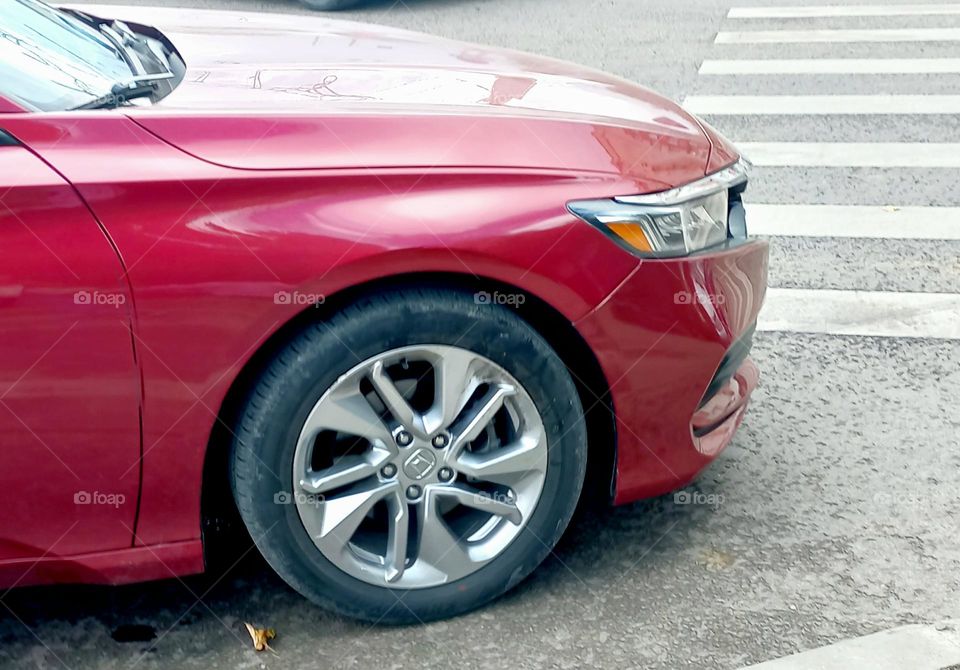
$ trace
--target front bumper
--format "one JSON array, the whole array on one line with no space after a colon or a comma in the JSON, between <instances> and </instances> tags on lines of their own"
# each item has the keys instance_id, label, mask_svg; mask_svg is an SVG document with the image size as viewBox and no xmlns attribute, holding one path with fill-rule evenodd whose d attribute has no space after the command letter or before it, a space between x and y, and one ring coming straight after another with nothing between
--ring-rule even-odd
<instances>
[{"instance_id":1,"label":"front bumper","mask_svg":"<svg viewBox=\"0 0 960 670\"><path fill-rule=\"evenodd\" d=\"M686 485L724 449L742 420L750 396L758 381L758 371L742 350L756 322L766 291L768 243L751 240L677 259L644 260L604 302L575 325L596 354L608 382L616 420L617 459L614 500L616 504L659 495ZM739 364L718 379L733 354Z\"/></svg>"}]
</instances>

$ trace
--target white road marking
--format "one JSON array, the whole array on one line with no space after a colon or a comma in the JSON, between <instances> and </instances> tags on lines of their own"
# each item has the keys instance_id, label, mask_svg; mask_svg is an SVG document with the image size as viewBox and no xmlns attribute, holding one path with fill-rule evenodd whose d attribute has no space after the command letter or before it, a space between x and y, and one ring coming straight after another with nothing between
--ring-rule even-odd
<instances>
[{"instance_id":1,"label":"white road marking","mask_svg":"<svg viewBox=\"0 0 960 670\"><path fill-rule=\"evenodd\" d=\"M902 5L843 5L797 6L745 7L734 7L729 10L728 17L732 19L757 18L809 18L834 17L904 16L960 15L960 4L918 4Z\"/></svg>"},{"instance_id":2,"label":"white road marking","mask_svg":"<svg viewBox=\"0 0 960 670\"><path fill-rule=\"evenodd\" d=\"M960 294L859 291L823 289L792 289L770 288L758 322L758 330L841 335L951 339L960 339Z\"/></svg>"},{"instance_id":3,"label":"white road marking","mask_svg":"<svg viewBox=\"0 0 960 670\"><path fill-rule=\"evenodd\" d=\"M858 336L926 338L960 340L960 294L842 290L770 288L758 324L759 330ZM906 207L888 206L747 204L748 229L752 234L769 235L896 239L960 240L960 207ZM744 155L759 166L934 168L960 168L960 143L887 142L737 142ZM960 114L960 95L694 95L684 100L684 106L693 113L726 115L919 114ZM701 74L827 74L960 73L960 58L832 59L746 60L704 61ZM715 40L718 44L960 41L960 27L926 28L720 31ZM779 18L815 16L960 15L959 3L952 5L873 6L785 7L733 8L729 18ZM768 670L834 669L819 656L820 665L772 665L797 660L799 656L772 662ZM853 670L861 668L846 657L834 667ZM875 661L866 660L861 667L884 668ZM922 667L909 661L891 668ZM910 645L902 640L901 648L908 652Z\"/></svg>"},{"instance_id":4,"label":"white road marking","mask_svg":"<svg viewBox=\"0 0 960 670\"><path fill-rule=\"evenodd\" d=\"M898 29L831 29L809 30L770 30L719 32L714 42L724 44L777 43L863 42L917 42L960 41L960 28L900 28Z\"/></svg>"},{"instance_id":5,"label":"white road marking","mask_svg":"<svg viewBox=\"0 0 960 670\"><path fill-rule=\"evenodd\" d=\"M682 105L689 111L696 114L725 115L819 115L828 114L851 115L876 114L960 114L960 95L694 95L686 98Z\"/></svg>"},{"instance_id":6,"label":"white road marking","mask_svg":"<svg viewBox=\"0 0 960 670\"><path fill-rule=\"evenodd\" d=\"M845 640L835 644L741 669L742 670L939 670L960 663L960 636L957 623L949 622L937 625L907 625L856 638Z\"/></svg>"},{"instance_id":7,"label":"white road marking","mask_svg":"<svg viewBox=\"0 0 960 670\"><path fill-rule=\"evenodd\" d=\"M746 207L748 230L751 235L860 238L891 239L951 240L960 240L960 207L951 207L820 205L784 205L747 203Z\"/></svg>"},{"instance_id":8,"label":"white road marking","mask_svg":"<svg viewBox=\"0 0 960 670\"><path fill-rule=\"evenodd\" d=\"M768 74L948 74L960 73L960 58L907 58L903 59L889 58L872 59L864 58L840 58L838 59L781 59L707 60L702 63L698 73L702 75Z\"/></svg>"},{"instance_id":9,"label":"white road marking","mask_svg":"<svg viewBox=\"0 0 960 670\"><path fill-rule=\"evenodd\" d=\"M736 142L737 146L750 161L759 166L851 167L907 167L930 168L960 168L960 144L944 143L816 143L794 142Z\"/></svg>"}]
</instances>

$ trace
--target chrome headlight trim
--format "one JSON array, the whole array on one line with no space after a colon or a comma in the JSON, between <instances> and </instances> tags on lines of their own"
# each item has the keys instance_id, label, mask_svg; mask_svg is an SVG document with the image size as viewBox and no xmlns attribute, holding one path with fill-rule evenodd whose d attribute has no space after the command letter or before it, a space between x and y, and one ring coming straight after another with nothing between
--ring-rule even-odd
<instances>
[{"instance_id":1,"label":"chrome headlight trim","mask_svg":"<svg viewBox=\"0 0 960 670\"><path fill-rule=\"evenodd\" d=\"M669 207L678 205L741 185L747 181L751 165L747 160L741 157L734 163L699 180L669 190L651 194L615 197L614 200L621 203L658 207Z\"/></svg>"}]
</instances>

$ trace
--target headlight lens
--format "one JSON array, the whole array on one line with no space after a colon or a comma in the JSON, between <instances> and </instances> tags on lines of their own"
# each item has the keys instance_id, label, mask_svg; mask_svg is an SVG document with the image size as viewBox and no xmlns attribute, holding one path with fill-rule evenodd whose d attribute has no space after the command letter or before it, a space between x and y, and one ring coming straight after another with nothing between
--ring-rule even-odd
<instances>
[{"instance_id":1,"label":"headlight lens","mask_svg":"<svg viewBox=\"0 0 960 670\"><path fill-rule=\"evenodd\" d=\"M568 204L569 210L582 219L598 227L619 243L638 255L653 257L670 257L686 255L724 242L728 236L729 189L746 182L748 165L742 160L734 164L693 183L663 192L646 195L618 197L612 199L577 201Z\"/></svg>"}]
</instances>

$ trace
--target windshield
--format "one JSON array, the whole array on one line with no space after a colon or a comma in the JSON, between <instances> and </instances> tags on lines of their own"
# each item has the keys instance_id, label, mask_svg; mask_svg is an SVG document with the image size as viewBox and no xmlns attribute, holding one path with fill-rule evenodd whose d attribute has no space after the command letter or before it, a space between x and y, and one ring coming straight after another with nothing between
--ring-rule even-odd
<instances>
[{"instance_id":1,"label":"windshield","mask_svg":"<svg viewBox=\"0 0 960 670\"><path fill-rule=\"evenodd\" d=\"M94 28L37 0L0 0L0 94L32 110L55 111L70 109L109 94L114 83L130 79L132 72L122 54Z\"/></svg>"}]
</instances>

